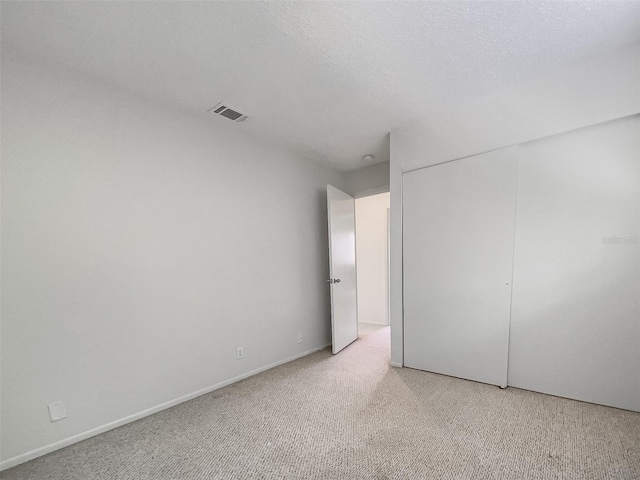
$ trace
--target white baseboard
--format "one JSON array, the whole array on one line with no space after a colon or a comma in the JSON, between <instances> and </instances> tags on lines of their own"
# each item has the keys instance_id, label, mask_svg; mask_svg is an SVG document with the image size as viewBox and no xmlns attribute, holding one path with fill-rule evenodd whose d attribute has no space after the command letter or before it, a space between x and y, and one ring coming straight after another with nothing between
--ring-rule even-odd
<instances>
[{"instance_id":1,"label":"white baseboard","mask_svg":"<svg viewBox=\"0 0 640 480\"><path fill-rule=\"evenodd\" d=\"M295 360L324 349L332 344L329 344L312 349L229 379L216 384L148 409L70 437L36 449L0 462L0 471L2 471L71 445L108 431L132 422L167 409L200 396L211 392L270 369Z\"/></svg>"},{"instance_id":2,"label":"white baseboard","mask_svg":"<svg viewBox=\"0 0 640 480\"><path fill-rule=\"evenodd\" d=\"M394 362L389 362L390 366L396 368L402 368L403 366L403 364L402 363Z\"/></svg>"}]
</instances>

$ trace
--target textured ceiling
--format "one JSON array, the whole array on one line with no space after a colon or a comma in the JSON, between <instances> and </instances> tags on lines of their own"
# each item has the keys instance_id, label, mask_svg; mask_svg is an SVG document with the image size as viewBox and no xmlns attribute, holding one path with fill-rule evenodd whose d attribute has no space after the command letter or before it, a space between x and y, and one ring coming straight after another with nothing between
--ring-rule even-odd
<instances>
[{"instance_id":1,"label":"textured ceiling","mask_svg":"<svg viewBox=\"0 0 640 480\"><path fill-rule=\"evenodd\" d=\"M640 2L559 2L524 1L494 2L175 2L1 2L2 41L68 65L157 100L170 103L200 115L221 100L251 115L250 121L232 127L343 170L361 167L361 156L372 152L378 161L388 160L387 132L411 119L456 106L596 55L640 41ZM212 128L227 120L210 117Z\"/></svg>"}]
</instances>

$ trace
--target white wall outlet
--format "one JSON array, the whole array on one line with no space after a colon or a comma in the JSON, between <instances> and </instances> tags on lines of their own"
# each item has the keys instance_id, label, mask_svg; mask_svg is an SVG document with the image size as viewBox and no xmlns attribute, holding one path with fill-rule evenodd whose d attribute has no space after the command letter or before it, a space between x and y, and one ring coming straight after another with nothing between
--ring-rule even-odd
<instances>
[{"instance_id":1,"label":"white wall outlet","mask_svg":"<svg viewBox=\"0 0 640 480\"><path fill-rule=\"evenodd\" d=\"M302 333L298 333L298 343L302 343L303 341Z\"/></svg>"},{"instance_id":2,"label":"white wall outlet","mask_svg":"<svg viewBox=\"0 0 640 480\"><path fill-rule=\"evenodd\" d=\"M49 414L51 423L63 419L67 417L67 410L62 401L58 401L48 405Z\"/></svg>"},{"instance_id":3,"label":"white wall outlet","mask_svg":"<svg viewBox=\"0 0 640 480\"><path fill-rule=\"evenodd\" d=\"M244 357L244 351L242 346L238 347L237 346L236 355L237 359L243 359Z\"/></svg>"}]
</instances>

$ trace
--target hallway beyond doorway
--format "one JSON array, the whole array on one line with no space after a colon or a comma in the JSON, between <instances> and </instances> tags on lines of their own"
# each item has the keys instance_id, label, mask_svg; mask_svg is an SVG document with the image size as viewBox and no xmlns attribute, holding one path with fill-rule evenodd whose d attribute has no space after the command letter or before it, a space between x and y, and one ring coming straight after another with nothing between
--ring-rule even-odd
<instances>
[{"instance_id":1,"label":"hallway beyond doorway","mask_svg":"<svg viewBox=\"0 0 640 480\"><path fill-rule=\"evenodd\" d=\"M366 323L358 323L358 336L361 337L369 334L374 333L382 329L390 329L389 325L385 325Z\"/></svg>"},{"instance_id":2,"label":"hallway beyond doorway","mask_svg":"<svg viewBox=\"0 0 640 480\"><path fill-rule=\"evenodd\" d=\"M357 285L358 323L385 325L389 325L389 283L388 279L389 271L389 218L390 196L389 192L378 194L355 199L355 224Z\"/></svg>"}]
</instances>

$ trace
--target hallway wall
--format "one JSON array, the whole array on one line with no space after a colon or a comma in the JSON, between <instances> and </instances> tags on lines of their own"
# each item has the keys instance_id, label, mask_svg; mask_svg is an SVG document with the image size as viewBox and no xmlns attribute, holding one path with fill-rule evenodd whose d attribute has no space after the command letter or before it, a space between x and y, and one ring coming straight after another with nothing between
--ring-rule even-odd
<instances>
[{"instance_id":1,"label":"hallway wall","mask_svg":"<svg viewBox=\"0 0 640 480\"><path fill-rule=\"evenodd\" d=\"M356 199L356 246L358 298L358 319L359 323L388 324L388 260L387 251L388 247L387 236L387 211L389 207L390 193L384 193Z\"/></svg>"}]
</instances>

